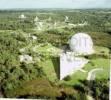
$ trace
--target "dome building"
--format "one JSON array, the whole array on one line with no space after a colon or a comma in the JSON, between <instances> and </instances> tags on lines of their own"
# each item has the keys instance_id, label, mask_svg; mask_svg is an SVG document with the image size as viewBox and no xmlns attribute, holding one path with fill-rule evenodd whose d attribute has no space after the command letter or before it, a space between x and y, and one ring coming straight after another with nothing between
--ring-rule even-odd
<instances>
[{"instance_id":1,"label":"dome building","mask_svg":"<svg viewBox=\"0 0 111 100\"><path fill-rule=\"evenodd\" d=\"M26 19L26 16L23 14L22 14L18 17L21 19Z\"/></svg>"},{"instance_id":2,"label":"dome building","mask_svg":"<svg viewBox=\"0 0 111 100\"><path fill-rule=\"evenodd\" d=\"M93 42L91 38L88 34L84 33L78 33L72 36L70 42L69 40L69 44L71 51L72 51L80 55L81 54L85 54L83 55L88 54L92 54L94 52L93 47Z\"/></svg>"}]
</instances>

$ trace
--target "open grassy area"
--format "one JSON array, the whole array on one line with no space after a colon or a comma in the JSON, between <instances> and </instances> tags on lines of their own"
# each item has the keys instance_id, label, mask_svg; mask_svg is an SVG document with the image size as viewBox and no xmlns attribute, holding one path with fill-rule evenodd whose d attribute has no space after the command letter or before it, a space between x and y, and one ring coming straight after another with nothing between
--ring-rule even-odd
<instances>
[{"instance_id":1,"label":"open grassy area","mask_svg":"<svg viewBox=\"0 0 111 100\"><path fill-rule=\"evenodd\" d=\"M60 49L55 47L48 43L43 43L45 44L41 44L34 47L34 52L38 53L42 55L49 56L49 55L56 56L59 54L60 54L61 50Z\"/></svg>"},{"instance_id":2,"label":"open grassy area","mask_svg":"<svg viewBox=\"0 0 111 100\"><path fill-rule=\"evenodd\" d=\"M48 59L40 63L43 68L43 69L45 73L49 79L49 80L53 81L57 79L57 76L55 68L55 63L56 65L56 69L58 66L58 62L54 62L50 59Z\"/></svg>"},{"instance_id":3,"label":"open grassy area","mask_svg":"<svg viewBox=\"0 0 111 100\"><path fill-rule=\"evenodd\" d=\"M102 53L106 55L109 55L110 50L108 48L100 46L94 46L95 53L98 54L102 54Z\"/></svg>"}]
</instances>

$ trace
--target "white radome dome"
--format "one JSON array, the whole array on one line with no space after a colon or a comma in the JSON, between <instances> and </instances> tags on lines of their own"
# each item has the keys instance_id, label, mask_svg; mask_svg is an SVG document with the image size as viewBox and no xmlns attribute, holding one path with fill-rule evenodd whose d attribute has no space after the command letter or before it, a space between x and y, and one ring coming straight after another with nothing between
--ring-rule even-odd
<instances>
[{"instance_id":1,"label":"white radome dome","mask_svg":"<svg viewBox=\"0 0 111 100\"><path fill-rule=\"evenodd\" d=\"M70 41L69 44L71 51L76 52L78 54L92 54L94 52L93 47L93 43L92 39L88 34L84 33L78 33L72 36Z\"/></svg>"}]
</instances>

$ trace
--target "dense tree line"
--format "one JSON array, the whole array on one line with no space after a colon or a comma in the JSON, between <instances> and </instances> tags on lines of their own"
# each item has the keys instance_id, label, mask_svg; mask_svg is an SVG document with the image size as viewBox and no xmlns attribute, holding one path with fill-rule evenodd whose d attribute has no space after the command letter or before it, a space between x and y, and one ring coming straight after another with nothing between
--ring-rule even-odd
<instances>
[{"instance_id":1,"label":"dense tree line","mask_svg":"<svg viewBox=\"0 0 111 100\"><path fill-rule=\"evenodd\" d=\"M41 67L36 64L37 63L33 64L28 64L28 65L24 63L20 63L19 56L19 49L21 46L21 44L19 44L20 39L21 40L19 37L19 41L12 35L8 33L0 33L0 89L2 93L3 91L4 96L7 96L7 94L10 90L11 91L21 84L22 81L26 81L37 78L37 77L41 77L45 75Z\"/></svg>"},{"instance_id":2,"label":"dense tree line","mask_svg":"<svg viewBox=\"0 0 111 100\"><path fill-rule=\"evenodd\" d=\"M81 86L79 85L75 85L74 88L75 89L86 94L86 95L90 95L91 96L96 100L109 100L109 80L107 79L101 79L103 80L95 79L97 80L90 81L84 80L80 80L81 84L82 82Z\"/></svg>"}]
</instances>

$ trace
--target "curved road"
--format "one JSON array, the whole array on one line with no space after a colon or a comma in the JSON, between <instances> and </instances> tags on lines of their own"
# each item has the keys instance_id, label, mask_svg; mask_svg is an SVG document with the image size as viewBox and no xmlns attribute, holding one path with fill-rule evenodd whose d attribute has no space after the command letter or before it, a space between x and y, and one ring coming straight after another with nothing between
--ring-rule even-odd
<instances>
[{"instance_id":1,"label":"curved road","mask_svg":"<svg viewBox=\"0 0 111 100\"><path fill-rule=\"evenodd\" d=\"M96 69L93 69L89 72L88 73L87 80L91 81L89 80L95 80L96 73L100 71L103 71L103 68L94 68Z\"/></svg>"}]
</instances>

